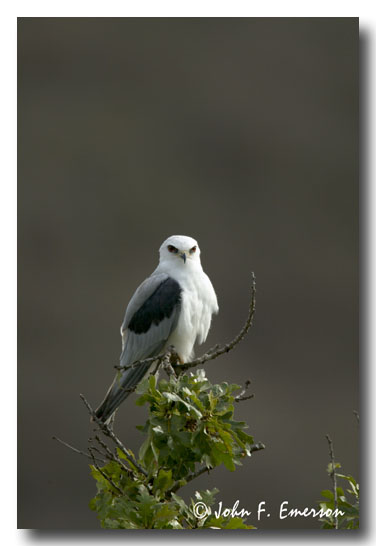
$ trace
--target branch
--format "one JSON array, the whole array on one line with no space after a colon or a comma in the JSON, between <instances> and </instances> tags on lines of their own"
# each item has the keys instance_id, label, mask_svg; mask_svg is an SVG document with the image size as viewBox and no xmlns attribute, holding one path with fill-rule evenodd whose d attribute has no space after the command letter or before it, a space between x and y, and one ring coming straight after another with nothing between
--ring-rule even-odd
<instances>
[{"instance_id":1,"label":"branch","mask_svg":"<svg viewBox=\"0 0 376 546\"><path fill-rule=\"evenodd\" d=\"M215 359L223 354L227 353L235 347L239 342L243 340L245 336L248 332L252 325L256 307L256 300L255 296L256 292L256 284L255 275L252 271L251 301L250 299L248 316L243 327L237 336L230 342L222 347L218 348L218 345L212 348L202 356L190 362L180 365L178 364L174 366L178 370L184 371L190 368L203 364L208 361Z\"/></svg>"},{"instance_id":2,"label":"branch","mask_svg":"<svg viewBox=\"0 0 376 546\"><path fill-rule=\"evenodd\" d=\"M80 396L87 408L92 418L100 428L103 434L111 438L116 445L121 449L128 459L133 466L141 473L145 476L147 476L147 472L140 466L131 454L125 447L119 439L109 427L98 419L94 411L91 407L89 403L86 399L82 393Z\"/></svg>"},{"instance_id":3,"label":"branch","mask_svg":"<svg viewBox=\"0 0 376 546\"><path fill-rule=\"evenodd\" d=\"M241 393L234 398L235 402L239 402L250 399L254 397L254 395L253 393L249 395L245 396L245 394L247 390L251 384L251 382L250 380L246 380L244 388Z\"/></svg>"},{"instance_id":4,"label":"branch","mask_svg":"<svg viewBox=\"0 0 376 546\"><path fill-rule=\"evenodd\" d=\"M168 491L167 490L166 495L170 496L172 492L173 493L174 493L189 482L198 477L207 471L208 473L213 469L206 467L208 466L203 466L195 472L190 474L185 479L177 481L173 487Z\"/></svg>"},{"instance_id":5,"label":"branch","mask_svg":"<svg viewBox=\"0 0 376 546\"><path fill-rule=\"evenodd\" d=\"M259 442L257 443L256 443L251 446L249 451L252 453L255 452L262 450L266 448L265 444L261 443L263 442Z\"/></svg>"},{"instance_id":6,"label":"branch","mask_svg":"<svg viewBox=\"0 0 376 546\"><path fill-rule=\"evenodd\" d=\"M335 468L335 460L334 456L333 443L329 435L329 434L325 435L329 445L329 451L331 463L331 470L330 475L332 479L333 485L334 501L335 511L338 507L337 488L337 484ZM335 529L338 529L338 518L337 511L336 511L335 512Z\"/></svg>"},{"instance_id":7,"label":"branch","mask_svg":"<svg viewBox=\"0 0 376 546\"><path fill-rule=\"evenodd\" d=\"M74 447L55 436L52 436L52 439L57 441L66 447L79 454L89 458L92 459L92 455L84 452ZM98 459L96 460L100 462L106 464L106 461L101 459Z\"/></svg>"},{"instance_id":8,"label":"branch","mask_svg":"<svg viewBox=\"0 0 376 546\"><path fill-rule=\"evenodd\" d=\"M126 467L124 463L117 454L112 452L107 445L100 437L96 435L95 438L96 440L105 450L109 459L114 461L118 463L126 474L129 476L130 475L134 476L133 475L132 471L128 468Z\"/></svg>"},{"instance_id":9,"label":"branch","mask_svg":"<svg viewBox=\"0 0 376 546\"><path fill-rule=\"evenodd\" d=\"M92 445L91 449L97 453L101 455L106 459L110 460L107 455L98 449L94 444L94 440L93 438L89 438L88 441L89 444L93 444ZM106 463L107 465L107 462Z\"/></svg>"},{"instance_id":10,"label":"branch","mask_svg":"<svg viewBox=\"0 0 376 546\"><path fill-rule=\"evenodd\" d=\"M92 458L94 468L103 476L118 493L122 496L124 495L123 491L114 483L112 479L103 472L96 464L96 462L94 456L92 452L92 448L89 447L88 449L90 454Z\"/></svg>"},{"instance_id":11,"label":"branch","mask_svg":"<svg viewBox=\"0 0 376 546\"><path fill-rule=\"evenodd\" d=\"M114 368L121 371L125 371L142 365L145 364L156 362L158 363L162 361L165 357L167 353L166 352L158 355L141 360L136 361L133 363L129 365L120 366L118 365L114 366Z\"/></svg>"}]
</instances>

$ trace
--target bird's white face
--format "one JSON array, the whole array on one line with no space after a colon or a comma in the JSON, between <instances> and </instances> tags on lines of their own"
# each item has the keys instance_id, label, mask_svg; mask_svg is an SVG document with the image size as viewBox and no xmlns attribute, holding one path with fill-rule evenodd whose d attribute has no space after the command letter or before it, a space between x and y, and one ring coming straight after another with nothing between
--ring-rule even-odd
<instances>
[{"instance_id":1,"label":"bird's white face","mask_svg":"<svg viewBox=\"0 0 376 546\"><path fill-rule=\"evenodd\" d=\"M168 261L171 263L178 264L183 267L188 265L191 263L200 263L200 250L197 241L190 237L186 236L171 236L163 242L160 248L160 261Z\"/></svg>"}]
</instances>

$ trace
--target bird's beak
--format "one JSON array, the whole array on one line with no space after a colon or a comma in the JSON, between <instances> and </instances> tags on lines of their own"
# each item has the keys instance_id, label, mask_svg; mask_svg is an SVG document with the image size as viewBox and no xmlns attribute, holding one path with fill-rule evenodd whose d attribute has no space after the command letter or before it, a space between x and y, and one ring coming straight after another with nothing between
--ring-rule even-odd
<instances>
[{"instance_id":1,"label":"bird's beak","mask_svg":"<svg viewBox=\"0 0 376 546\"><path fill-rule=\"evenodd\" d=\"M185 264L186 262L186 253L184 252L182 253L180 253L180 256L183 260Z\"/></svg>"}]
</instances>

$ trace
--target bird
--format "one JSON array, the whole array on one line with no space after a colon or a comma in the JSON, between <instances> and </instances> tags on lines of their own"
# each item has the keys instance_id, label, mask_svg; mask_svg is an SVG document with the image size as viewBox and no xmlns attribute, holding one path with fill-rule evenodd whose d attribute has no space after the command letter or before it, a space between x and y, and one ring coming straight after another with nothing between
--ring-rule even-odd
<instances>
[{"instance_id":1,"label":"bird","mask_svg":"<svg viewBox=\"0 0 376 546\"><path fill-rule=\"evenodd\" d=\"M108 425L113 424L114 415L121 403L125 400L147 373L154 362L148 362L129 368L133 363L153 357L165 352L172 345L181 364L188 362L194 357L194 346L197 341L200 345L206 340L211 324L213 314L217 314L219 310L216 293L209 278L202 268L200 256L201 252L197 241L190 236L174 235L167 238L159 248L159 264L152 274L138 287L128 304L120 331L122 342L119 370L104 399L95 412L97 420Z\"/></svg>"}]
</instances>

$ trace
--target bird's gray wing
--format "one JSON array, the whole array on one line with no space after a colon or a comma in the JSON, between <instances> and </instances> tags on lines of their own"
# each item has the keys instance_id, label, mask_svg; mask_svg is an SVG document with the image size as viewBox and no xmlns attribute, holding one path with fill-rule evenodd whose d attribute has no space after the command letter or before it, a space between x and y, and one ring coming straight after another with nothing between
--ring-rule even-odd
<instances>
[{"instance_id":1,"label":"bird's gray wing","mask_svg":"<svg viewBox=\"0 0 376 546\"><path fill-rule=\"evenodd\" d=\"M121 326L120 331L122 338L122 348L124 351L124 348L127 336L127 328L132 318L135 314L155 291L159 287L161 283L168 279L168 275L165 273L154 273L146 279L136 290L129 302L126 310L123 322Z\"/></svg>"},{"instance_id":2,"label":"bird's gray wing","mask_svg":"<svg viewBox=\"0 0 376 546\"><path fill-rule=\"evenodd\" d=\"M120 360L120 366L127 366L138 360L145 359L159 354L177 325L181 309L181 294L182 290L179 283L165 274L155 274L148 278L136 291L127 308L122 327L123 348ZM115 410L130 393L130 389L137 385L149 368L151 364L146 363L124 371L117 375L104 400L101 405L96 411L97 417L104 421L108 420Z\"/></svg>"}]
</instances>

